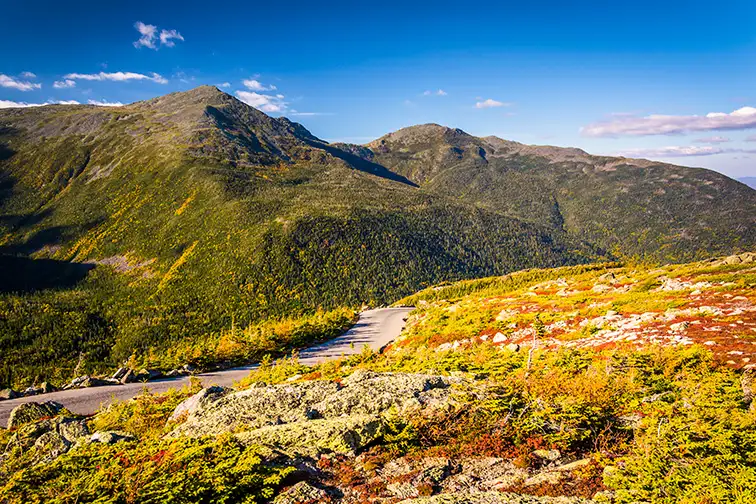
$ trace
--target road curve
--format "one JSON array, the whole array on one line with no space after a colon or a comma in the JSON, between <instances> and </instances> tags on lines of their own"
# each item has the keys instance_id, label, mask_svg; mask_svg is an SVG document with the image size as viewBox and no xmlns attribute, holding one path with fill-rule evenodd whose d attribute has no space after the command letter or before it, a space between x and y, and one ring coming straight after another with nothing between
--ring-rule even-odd
<instances>
[{"instance_id":1,"label":"road curve","mask_svg":"<svg viewBox=\"0 0 756 504\"><path fill-rule=\"evenodd\" d=\"M342 335L319 345L300 351L299 360L302 364L310 365L361 352L365 345L369 345L373 350L378 351L399 335L404 326L404 321L411 308L381 308L362 312L356 324ZM0 401L0 425L6 425L11 410L23 402L54 400L62 404L73 413L88 415L94 413L100 406L107 405L116 400L127 400L137 395L146 388L155 393L163 392L171 388L179 388L189 383L189 377L168 378L142 383L65 390L47 394ZM230 386L248 375L258 365L254 364L220 371L197 374L204 386L216 385Z\"/></svg>"}]
</instances>

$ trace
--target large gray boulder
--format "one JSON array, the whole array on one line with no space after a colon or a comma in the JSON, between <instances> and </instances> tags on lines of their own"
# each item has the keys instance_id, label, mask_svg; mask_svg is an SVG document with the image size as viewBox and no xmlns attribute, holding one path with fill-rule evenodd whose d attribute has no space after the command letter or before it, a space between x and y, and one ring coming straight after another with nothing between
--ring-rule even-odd
<instances>
[{"instance_id":1,"label":"large gray boulder","mask_svg":"<svg viewBox=\"0 0 756 504\"><path fill-rule=\"evenodd\" d=\"M57 416L63 408L62 404L52 401L48 401L41 403L33 402L23 403L12 410L9 417L8 424L9 429L17 428L25 424L39 420L44 418Z\"/></svg>"},{"instance_id":2,"label":"large gray boulder","mask_svg":"<svg viewBox=\"0 0 756 504\"><path fill-rule=\"evenodd\" d=\"M178 421L191 415L199 411L203 408L220 398L232 389L224 387L213 386L203 389L181 403L177 406L169 419L171 421Z\"/></svg>"},{"instance_id":3,"label":"large gray boulder","mask_svg":"<svg viewBox=\"0 0 756 504\"><path fill-rule=\"evenodd\" d=\"M218 388L205 389L178 406L171 417L175 421L186 420L177 425L168 437L188 436L197 437L231 432L246 442L265 445L293 454L340 453L353 453L382 436L384 417L388 412L402 414L445 407L452 402L451 384L462 383L461 379L432 375L401 373L379 373L358 371L339 383L327 380L309 381L276 385L257 384L246 391L231 392Z\"/></svg>"}]
</instances>

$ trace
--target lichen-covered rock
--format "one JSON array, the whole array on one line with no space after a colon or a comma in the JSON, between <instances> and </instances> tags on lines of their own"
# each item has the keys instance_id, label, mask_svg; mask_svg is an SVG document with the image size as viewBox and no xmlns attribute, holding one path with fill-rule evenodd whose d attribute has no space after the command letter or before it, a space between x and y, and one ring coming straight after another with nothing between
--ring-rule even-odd
<instances>
[{"instance_id":1,"label":"lichen-covered rock","mask_svg":"<svg viewBox=\"0 0 756 504\"><path fill-rule=\"evenodd\" d=\"M545 497L507 493L493 492L488 492L462 492L446 494L442 494L430 497L421 497L402 501L398 504L587 504L594 501L576 497Z\"/></svg>"},{"instance_id":2,"label":"lichen-covered rock","mask_svg":"<svg viewBox=\"0 0 756 504\"><path fill-rule=\"evenodd\" d=\"M40 461L50 461L67 452L72 444L71 442L55 431L48 431L43 434L36 440L34 445L39 455Z\"/></svg>"},{"instance_id":3,"label":"lichen-covered rock","mask_svg":"<svg viewBox=\"0 0 756 504\"><path fill-rule=\"evenodd\" d=\"M21 404L11 411L8 422L8 428L12 429L20 426L43 418L56 416L63 408L62 404L52 401L48 401L42 403L30 402Z\"/></svg>"},{"instance_id":4,"label":"lichen-covered rock","mask_svg":"<svg viewBox=\"0 0 756 504\"><path fill-rule=\"evenodd\" d=\"M314 381L310 382L272 386L258 385L244 391L228 394L213 401L198 401L197 407L188 415L186 422L180 425L171 433L172 438L181 435L193 437L208 435L216 435L223 432L254 429L266 426L307 420L318 416L312 411L312 406L338 391L340 385L329 381Z\"/></svg>"},{"instance_id":5,"label":"lichen-covered rock","mask_svg":"<svg viewBox=\"0 0 756 504\"><path fill-rule=\"evenodd\" d=\"M280 493L273 501L273 504L314 504L322 501L327 498L327 494L324 490L314 487L306 482L302 481Z\"/></svg>"},{"instance_id":6,"label":"lichen-covered rock","mask_svg":"<svg viewBox=\"0 0 756 504\"><path fill-rule=\"evenodd\" d=\"M322 453L329 453L352 454L382 436L384 431L381 419L375 416L363 415L355 415L347 417L296 422L281 425L269 426L245 432L238 433L236 437L244 443L274 447L278 450L293 456L316 456Z\"/></svg>"},{"instance_id":7,"label":"lichen-covered rock","mask_svg":"<svg viewBox=\"0 0 756 504\"><path fill-rule=\"evenodd\" d=\"M176 407L169 420L176 421L183 417L187 417L195 413L205 406L220 398L231 390L229 388L217 386L212 386L201 390L189 398L182 402Z\"/></svg>"},{"instance_id":8,"label":"lichen-covered rock","mask_svg":"<svg viewBox=\"0 0 756 504\"><path fill-rule=\"evenodd\" d=\"M250 430L268 426L356 415L378 415L393 408L403 412L425 408L434 409L449 404L451 395L450 384L463 382L460 378L404 373L379 373L359 371L343 380L342 384L325 380L288 383L272 386L259 384L247 390L226 394L213 400L200 400L188 411L186 421L178 426L169 436L174 437L183 435L193 437L245 430ZM211 395L206 393L202 397L210 399Z\"/></svg>"}]
</instances>

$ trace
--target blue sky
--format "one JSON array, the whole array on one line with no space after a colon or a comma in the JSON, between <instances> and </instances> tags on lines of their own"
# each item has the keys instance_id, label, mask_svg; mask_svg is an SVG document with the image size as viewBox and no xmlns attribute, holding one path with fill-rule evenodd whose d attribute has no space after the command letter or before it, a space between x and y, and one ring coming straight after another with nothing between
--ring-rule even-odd
<instances>
[{"instance_id":1,"label":"blue sky","mask_svg":"<svg viewBox=\"0 0 756 504\"><path fill-rule=\"evenodd\" d=\"M226 85L222 89L273 115L285 115L302 123L320 138L363 143L403 126L431 122L457 127L477 135L494 135L527 143L576 146L597 154L624 154L716 169L733 177L756 176L756 1L736 0L717 4L702 1L566 2L393 2L292 2L282 3L183 1L79 2L0 0L0 106L72 101L83 103L127 103L203 84Z\"/></svg>"}]
</instances>

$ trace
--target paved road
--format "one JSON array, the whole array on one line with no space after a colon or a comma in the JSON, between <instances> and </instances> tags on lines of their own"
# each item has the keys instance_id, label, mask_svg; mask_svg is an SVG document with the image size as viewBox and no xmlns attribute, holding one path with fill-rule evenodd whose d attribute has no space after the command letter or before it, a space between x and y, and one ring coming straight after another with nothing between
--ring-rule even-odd
<instances>
[{"instance_id":1,"label":"paved road","mask_svg":"<svg viewBox=\"0 0 756 504\"><path fill-rule=\"evenodd\" d=\"M320 345L301 351L299 357L301 363L309 365L361 352L365 345L369 345L373 350L379 350L399 335L404 326L404 320L411 308L382 308L362 312L356 324L341 336ZM72 412L80 414L92 414L102 405L106 405L116 400L127 400L139 394L145 387L154 392L163 392L171 388L179 388L189 383L189 377L177 377L158 380L142 383L68 390L4 401L0 401L0 425L6 424L11 410L22 402L53 400L62 404ZM258 365L250 365L222 371L198 374L204 386L216 385L230 386L248 375Z\"/></svg>"}]
</instances>

